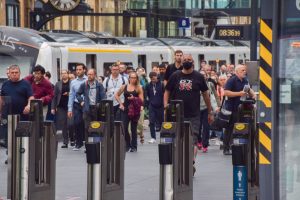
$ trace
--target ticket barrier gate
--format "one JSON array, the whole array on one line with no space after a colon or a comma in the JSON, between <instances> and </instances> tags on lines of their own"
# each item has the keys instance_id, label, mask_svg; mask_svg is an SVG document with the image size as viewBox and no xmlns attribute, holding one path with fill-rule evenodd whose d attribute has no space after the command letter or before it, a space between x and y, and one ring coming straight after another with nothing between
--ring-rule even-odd
<instances>
[{"instance_id":1,"label":"ticket barrier gate","mask_svg":"<svg viewBox=\"0 0 300 200\"><path fill-rule=\"evenodd\" d=\"M254 106L255 100L250 99L243 101L239 107L238 114L238 122L234 124L233 137L232 153L233 173L233 200L254 200L259 199L259 180L258 173L259 175L258 151L258 135L256 131L256 109Z\"/></svg>"},{"instance_id":2,"label":"ticket barrier gate","mask_svg":"<svg viewBox=\"0 0 300 200\"><path fill-rule=\"evenodd\" d=\"M121 121L113 121L113 102L109 100L104 100L98 105L98 117L97 121L91 121L89 129L88 141L86 144L86 155L88 166L87 200L124 200L124 171L125 149L125 143L123 125Z\"/></svg>"},{"instance_id":3,"label":"ticket barrier gate","mask_svg":"<svg viewBox=\"0 0 300 200\"><path fill-rule=\"evenodd\" d=\"M38 100L31 100L30 111L30 121L18 121L17 115L9 116L9 124L10 122L9 130L8 153L8 187L7 198L15 200L55 200L55 177L56 169L57 147L56 135L53 122L47 121L43 121L42 101Z\"/></svg>"},{"instance_id":4,"label":"ticket barrier gate","mask_svg":"<svg viewBox=\"0 0 300 200\"><path fill-rule=\"evenodd\" d=\"M168 106L166 112L166 121L162 125L161 133L160 138L160 144L158 145L159 151L160 175L160 181L159 200L193 200L193 139L190 122L184 122L183 117L183 102L178 100L172 100Z\"/></svg>"}]
</instances>

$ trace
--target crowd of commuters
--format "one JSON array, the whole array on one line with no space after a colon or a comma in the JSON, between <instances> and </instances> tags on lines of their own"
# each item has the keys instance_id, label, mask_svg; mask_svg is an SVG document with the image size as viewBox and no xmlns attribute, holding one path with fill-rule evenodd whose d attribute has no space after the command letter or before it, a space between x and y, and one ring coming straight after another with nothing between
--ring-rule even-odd
<instances>
[{"instance_id":1,"label":"crowd of commuters","mask_svg":"<svg viewBox=\"0 0 300 200\"><path fill-rule=\"evenodd\" d=\"M151 138L147 143L156 143L156 133L159 132L164 118L164 110L171 99L182 99L184 103L184 119L190 121L192 125L194 148L194 163L199 149L204 153L208 152L209 139L218 135L220 140L224 142L224 155L230 155L230 144L233 126L237 119L236 113L241 97L247 94L242 90L245 85L249 84L246 77L246 68L243 64L235 66L231 64L218 66L212 66L202 61L199 67L194 66L194 58L190 55L186 55L180 49L174 52L174 63L168 65L164 63L152 67L152 71L147 74L144 67L130 68L119 62L112 65L109 73L106 77L98 76L95 69L87 69L85 65L81 63L76 64L76 75L66 70L61 70L60 80L52 86L50 82L51 74L45 70L42 66L38 65L33 68L33 74L20 79L21 69L16 65L10 66L7 71L8 80L2 85L1 96L11 96L12 114L21 114L22 119L27 120L30 109L30 99L40 99L44 106L49 106L47 119L54 120L58 130L62 130L63 140L62 149L71 146L77 151L83 147L84 141L87 141L87 132L90 122L97 119L96 105L103 99L113 100L114 119L123 121L127 152L138 152L138 135L140 139L140 143L144 144L144 116L148 116ZM214 113L219 112L222 103L227 110L234 112L230 120L230 127L220 131L211 130L210 124L214 119ZM254 92L250 89L249 95L255 98Z\"/></svg>"}]
</instances>

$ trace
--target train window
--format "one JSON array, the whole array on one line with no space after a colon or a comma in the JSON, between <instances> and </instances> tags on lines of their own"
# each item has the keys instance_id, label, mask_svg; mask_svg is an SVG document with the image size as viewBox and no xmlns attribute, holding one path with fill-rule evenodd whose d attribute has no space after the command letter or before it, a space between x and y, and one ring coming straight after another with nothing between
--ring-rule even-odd
<instances>
[{"instance_id":1,"label":"train window","mask_svg":"<svg viewBox=\"0 0 300 200\"><path fill-rule=\"evenodd\" d=\"M219 66L226 65L226 60L219 60Z\"/></svg>"},{"instance_id":2,"label":"train window","mask_svg":"<svg viewBox=\"0 0 300 200\"><path fill-rule=\"evenodd\" d=\"M60 81L60 77L61 69L60 65L61 61L60 63L60 58L57 58L56 62L57 72L57 77L58 81Z\"/></svg>"},{"instance_id":3,"label":"train window","mask_svg":"<svg viewBox=\"0 0 300 200\"><path fill-rule=\"evenodd\" d=\"M230 64L235 64L235 54L230 54L230 59L229 57L230 61Z\"/></svg>"},{"instance_id":4,"label":"train window","mask_svg":"<svg viewBox=\"0 0 300 200\"><path fill-rule=\"evenodd\" d=\"M243 59L239 59L238 62L239 64L243 64L244 62L244 60Z\"/></svg>"},{"instance_id":5,"label":"train window","mask_svg":"<svg viewBox=\"0 0 300 200\"><path fill-rule=\"evenodd\" d=\"M216 60L212 60L208 61L208 64L212 66L213 70L215 68L217 64Z\"/></svg>"},{"instance_id":6,"label":"train window","mask_svg":"<svg viewBox=\"0 0 300 200\"><path fill-rule=\"evenodd\" d=\"M141 67L145 68L146 71L146 55L138 55L138 64L139 66L137 67Z\"/></svg>"},{"instance_id":7,"label":"train window","mask_svg":"<svg viewBox=\"0 0 300 200\"><path fill-rule=\"evenodd\" d=\"M94 68L92 69L97 69L96 63L97 65L97 59L96 54L87 54L86 57L86 65L88 69Z\"/></svg>"},{"instance_id":8,"label":"train window","mask_svg":"<svg viewBox=\"0 0 300 200\"><path fill-rule=\"evenodd\" d=\"M6 68L11 65L16 64L14 65L19 65L21 69L21 78L22 78L26 76L32 72L32 65L33 67L35 63L33 57L19 56L11 56L3 54L0 53L0 78L2 79L6 79L7 77L6 72Z\"/></svg>"},{"instance_id":9,"label":"train window","mask_svg":"<svg viewBox=\"0 0 300 200\"><path fill-rule=\"evenodd\" d=\"M151 66L153 69L153 66L159 66L159 62L152 62Z\"/></svg>"},{"instance_id":10,"label":"train window","mask_svg":"<svg viewBox=\"0 0 300 200\"><path fill-rule=\"evenodd\" d=\"M202 61L205 61L205 57L204 54L199 54L198 57L199 68L200 70L200 65Z\"/></svg>"},{"instance_id":11,"label":"train window","mask_svg":"<svg viewBox=\"0 0 300 200\"><path fill-rule=\"evenodd\" d=\"M68 63L68 69L71 73L75 73L76 69L76 64L78 63Z\"/></svg>"}]
</instances>

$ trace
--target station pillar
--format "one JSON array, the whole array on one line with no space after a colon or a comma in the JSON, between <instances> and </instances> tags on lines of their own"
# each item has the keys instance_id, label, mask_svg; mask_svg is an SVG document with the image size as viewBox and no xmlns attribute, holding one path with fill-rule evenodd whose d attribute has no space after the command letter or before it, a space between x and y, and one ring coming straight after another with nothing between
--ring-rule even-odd
<instances>
[{"instance_id":1,"label":"station pillar","mask_svg":"<svg viewBox=\"0 0 300 200\"><path fill-rule=\"evenodd\" d=\"M261 0L261 6L260 33L260 43L259 47L260 51L259 75L260 79L259 89L258 114L258 123L259 145L259 173L260 197L261 200L268 200L273 199L272 186L270 178L273 174L272 173L272 161L273 163L272 154L272 102L273 96L272 92L273 82L272 78L273 70L272 66L273 66L272 54L273 50L273 5L276 0Z\"/></svg>"}]
</instances>

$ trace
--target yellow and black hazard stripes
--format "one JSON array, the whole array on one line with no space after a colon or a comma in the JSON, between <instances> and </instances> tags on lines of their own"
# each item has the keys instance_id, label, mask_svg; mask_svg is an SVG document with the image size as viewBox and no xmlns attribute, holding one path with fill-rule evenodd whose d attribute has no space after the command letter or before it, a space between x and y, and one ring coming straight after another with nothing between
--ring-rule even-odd
<instances>
[{"instance_id":1,"label":"yellow and black hazard stripes","mask_svg":"<svg viewBox=\"0 0 300 200\"><path fill-rule=\"evenodd\" d=\"M261 123L259 129L259 139L260 143L259 158L259 163L262 164L271 164L272 143L271 140L271 123L267 123L269 122L265 123Z\"/></svg>"},{"instance_id":2,"label":"yellow and black hazard stripes","mask_svg":"<svg viewBox=\"0 0 300 200\"><path fill-rule=\"evenodd\" d=\"M272 83L272 79L271 75L272 71L272 37L271 20L261 20L260 31L260 84L260 100L264 103L267 108L271 108L272 104L271 99Z\"/></svg>"},{"instance_id":3,"label":"yellow and black hazard stripes","mask_svg":"<svg viewBox=\"0 0 300 200\"><path fill-rule=\"evenodd\" d=\"M259 70L260 76L260 86L259 99L262 103L264 108L265 108L265 112L271 112L272 102L272 58L273 60L272 52L272 44L273 40L272 35L273 34L272 27L272 20L267 20L261 19L260 26L260 66ZM271 164L272 143L271 136L271 122L260 122L259 129L259 140L260 144L259 151L259 164Z\"/></svg>"}]
</instances>

